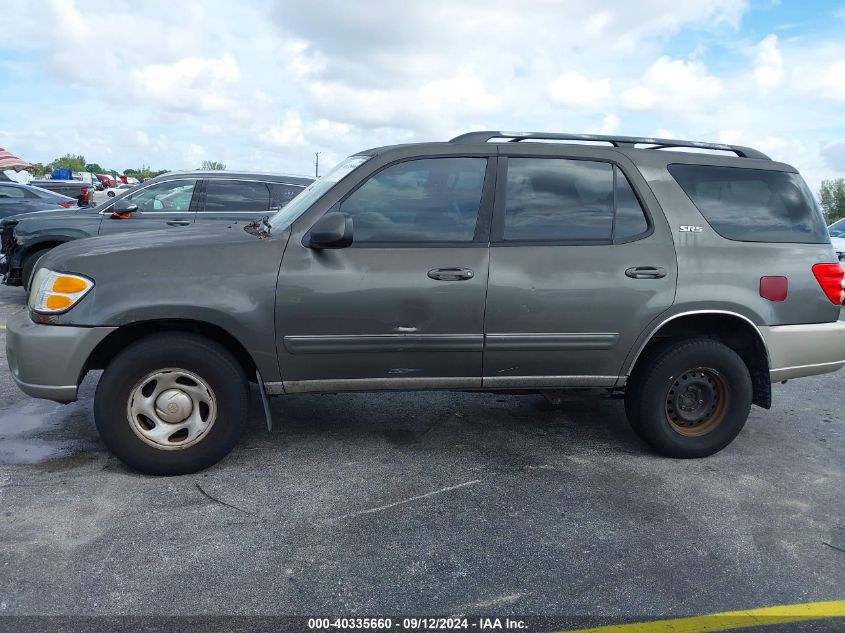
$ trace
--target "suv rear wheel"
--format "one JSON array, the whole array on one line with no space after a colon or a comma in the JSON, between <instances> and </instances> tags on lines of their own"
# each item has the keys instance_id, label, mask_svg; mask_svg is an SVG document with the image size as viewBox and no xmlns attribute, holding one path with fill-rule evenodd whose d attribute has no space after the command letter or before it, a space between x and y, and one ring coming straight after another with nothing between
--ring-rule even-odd
<instances>
[{"instance_id":1,"label":"suv rear wheel","mask_svg":"<svg viewBox=\"0 0 845 633\"><path fill-rule=\"evenodd\" d=\"M144 338L129 346L112 360L99 381L94 402L95 422L103 441L113 453L127 465L146 474L173 475L192 473L211 466L227 455L238 441L247 419L249 402L248 384L242 368L226 349L203 337L184 333L167 333Z\"/></svg>"},{"instance_id":2,"label":"suv rear wheel","mask_svg":"<svg viewBox=\"0 0 845 633\"><path fill-rule=\"evenodd\" d=\"M625 409L631 426L639 436L661 454L671 457L684 458L704 457L717 452L729 444L741 431L749 415L752 399L752 383L748 368L736 352L720 342L708 339L694 339L666 345L646 355L638 365L626 388Z\"/></svg>"}]
</instances>

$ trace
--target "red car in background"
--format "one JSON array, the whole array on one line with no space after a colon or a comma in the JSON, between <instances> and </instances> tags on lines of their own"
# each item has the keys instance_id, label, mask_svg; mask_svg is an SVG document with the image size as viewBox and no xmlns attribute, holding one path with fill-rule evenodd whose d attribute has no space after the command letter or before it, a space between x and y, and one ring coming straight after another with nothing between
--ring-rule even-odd
<instances>
[{"instance_id":1,"label":"red car in background","mask_svg":"<svg viewBox=\"0 0 845 633\"><path fill-rule=\"evenodd\" d=\"M105 174L96 174L97 179L103 183L104 188L112 188L116 187L118 182L116 177Z\"/></svg>"}]
</instances>

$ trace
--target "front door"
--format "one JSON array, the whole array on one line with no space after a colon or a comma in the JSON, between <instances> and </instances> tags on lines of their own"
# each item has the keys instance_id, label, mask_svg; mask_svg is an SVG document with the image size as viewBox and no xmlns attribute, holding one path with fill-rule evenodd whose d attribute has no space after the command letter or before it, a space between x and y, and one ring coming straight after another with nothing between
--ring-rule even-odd
<instances>
[{"instance_id":1,"label":"front door","mask_svg":"<svg viewBox=\"0 0 845 633\"><path fill-rule=\"evenodd\" d=\"M623 361L645 326L673 303L677 273L675 253L669 228L644 180L632 164L620 155L618 164L590 157L589 150L580 150L576 160L533 154L526 148L513 149L510 156L501 158L494 219L485 330L484 387L559 386L615 386ZM656 212L647 214L643 201Z\"/></svg>"},{"instance_id":2,"label":"front door","mask_svg":"<svg viewBox=\"0 0 845 633\"><path fill-rule=\"evenodd\" d=\"M283 259L277 291L277 347L285 392L356 389L469 388L481 386L484 308L488 265L489 216L495 177L495 157L417 158L389 165L377 171L330 209L352 216L354 242L349 248L314 251L292 236Z\"/></svg>"},{"instance_id":3,"label":"front door","mask_svg":"<svg viewBox=\"0 0 845 633\"><path fill-rule=\"evenodd\" d=\"M196 179L176 179L154 183L140 189L126 198L121 198L104 209L99 231L100 235L122 232L183 227L193 224L196 213ZM127 199L138 206L137 210L130 213L113 213L113 207L121 201Z\"/></svg>"}]
</instances>

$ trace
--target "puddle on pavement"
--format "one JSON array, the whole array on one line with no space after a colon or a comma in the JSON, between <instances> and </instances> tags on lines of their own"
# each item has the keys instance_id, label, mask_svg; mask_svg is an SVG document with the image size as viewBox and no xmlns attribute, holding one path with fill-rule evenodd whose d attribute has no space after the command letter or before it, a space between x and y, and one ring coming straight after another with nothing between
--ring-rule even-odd
<instances>
[{"instance_id":1,"label":"puddle on pavement","mask_svg":"<svg viewBox=\"0 0 845 633\"><path fill-rule=\"evenodd\" d=\"M28 400L0 411L0 465L19 464L35 464L70 456L80 450L79 441L68 439L42 437L58 428L73 411L62 405L39 400Z\"/></svg>"}]
</instances>

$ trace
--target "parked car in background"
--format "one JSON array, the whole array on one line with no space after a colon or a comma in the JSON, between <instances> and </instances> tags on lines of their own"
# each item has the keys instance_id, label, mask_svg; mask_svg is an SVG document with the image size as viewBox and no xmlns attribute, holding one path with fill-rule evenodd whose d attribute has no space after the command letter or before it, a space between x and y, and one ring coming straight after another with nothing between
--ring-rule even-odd
<instances>
[{"instance_id":1,"label":"parked car in background","mask_svg":"<svg viewBox=\"0 0 845 633\"><path fill-rule=\"evenodd\" d=\"M4 284L26 286L39 259L57 245L81 238L115 233L221 223L246 223L275 212L282 208L312 182L313 178L251 172L209 171L170 172L135 186L127 185L101 205L91 208L23 215L0 224L0 274L4 275Z\"/></svg>"},{"instance_id":2,"label":"parked car in background","mask_svg":"<svg viewBox=\"0 0 845 633\"><path fill-rule=\"evenodd\" d=\"M665 139L478 131L449 141L376 148L350 157L265 222L103 237L62 245L43 259L33 279L28 308L7 322L7 357L15 383L28 395L64 402L76 400L79 384L89 371L103 369L94 400L94 419L105 445L127 465L147 473L170 475L194 472L221 460L235 446L248 418L251 380L262 394L426 389L548 392L575 388L623 398L630 427L658 453L675 458L705 457L725 448L742 430L753 404L770 409L773 383L835 371L845 365L845 322L838 322L844 278L813 196L796 170L751 148ZM148 213L188 224L195 199L205 214L252 205L251 216L260 215L272 198L272 183L220 172L216 175L172 175L113 203L113 214ZM172 195L183 208L186 191L193 191L186 213L167 206ZM133 222L104 216L99 229ZM730 152L733 156L676 150L684 148Z\"/></svg>"},{"instance_id":3,"label":"parked car in background","mask_svg":"<svg viewBox=\"0 0 845 633\"><path fill-rule=\"evenodd\" d=\"M71 197L63 195L38 187L11 182L0 181L0 218L3 218L29 212L60 208L67 209L77 206L77 201Z\"/></svg>"},{"instance_id":4,"label":"parked car in background","mask_svg":"<svg viewBox=\"0 0 845 633\"><path fill-rule=\"evenodd\" d=\"M39 179L28 182L30 185L42 188L75 199L78 206L83 207L91 206L93 202L92 197L92 186L82 181L74 180L50 179Z\"/></svg>"},{"instance_id":5,"label":"parked car in background","mask_svg":"<svg viewBox=\"0 0 845 633\"><path fill-rule=\"evenodd\" d=\"M120 183L114 188L110 188L106 190L106 195L109 197L115 197L119 193L126 190L134 187L136 185L124 183Z\"/></svg>"},{"instance_id":6,"label":"parked car in background","mask_svg":"<svg viewBox=\"0 0 845 633\"><path fill-rule=\"evenodd\" d=\"M831 241L839 259L841 262L845 262L845 217L835 222L828 227L828 231L831 237Z\"/></svg>"},{"instance_id":7,"label":"parked car in background","mask_svg":"<svg viewBox=\"0 0 845 633\"><path fill-rule=\"evenodd\" d=\"M97 179L103 184L104 189L116 187L117 183L116 178L107 174L96 174Z\"/></svg>"}]
</instances>

